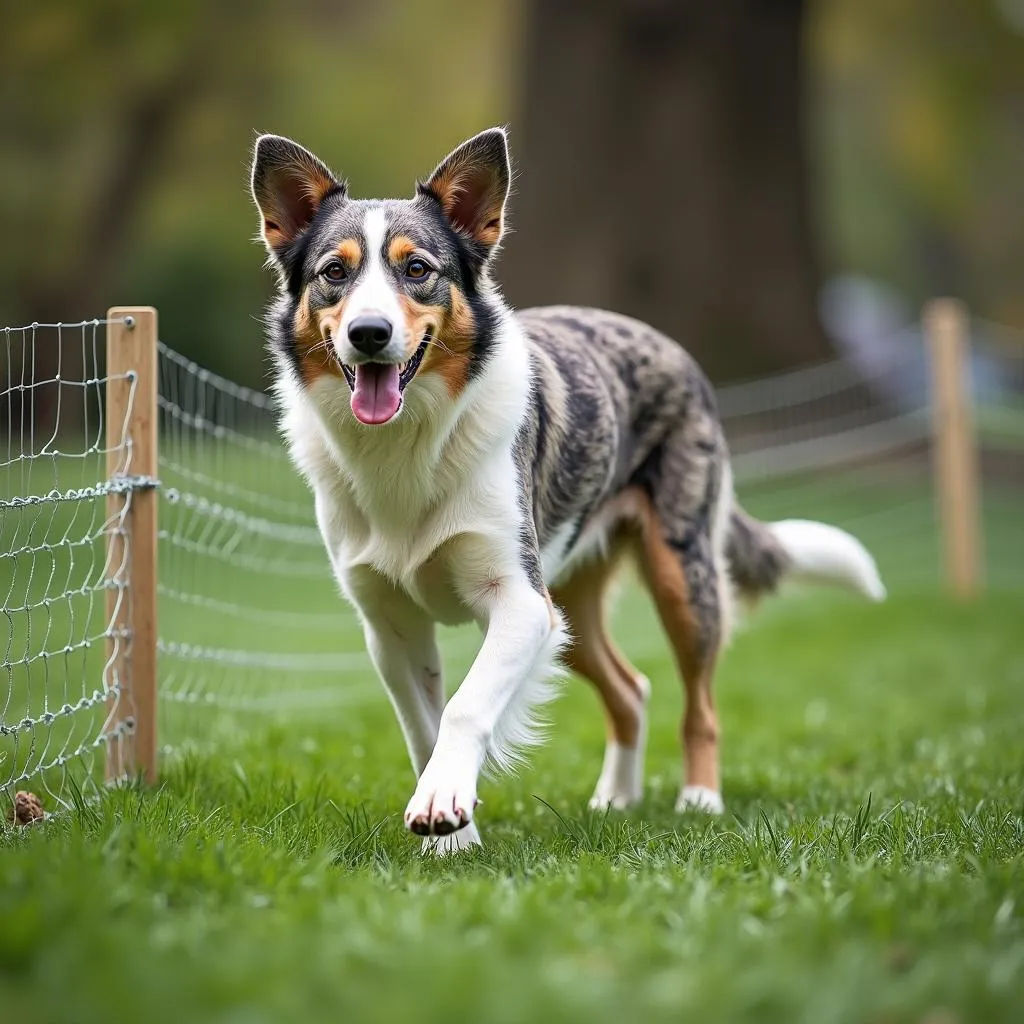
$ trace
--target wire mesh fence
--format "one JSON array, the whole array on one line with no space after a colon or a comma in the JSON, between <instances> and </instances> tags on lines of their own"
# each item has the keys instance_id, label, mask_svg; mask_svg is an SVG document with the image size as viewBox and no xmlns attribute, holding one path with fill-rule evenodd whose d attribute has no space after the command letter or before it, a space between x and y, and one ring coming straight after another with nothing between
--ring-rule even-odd
<instances>
[{"instance_id":1,"label":"wire mesh fence","mask_svg":"<svg viewBox=\"0 0 1024 1024\"><path fill-rule=\"evenodd\" d=\"M890 338L884 348L885 358L865 367L838 361L721 389L718 402L732 453L738 497L753 514L768 520L793 516L824 520L854 532L875 555L890 593L939 586L944 576L943 551L935 500L934 421L927 347L923 329L915 325ZM969 375L980 470L982 574L988 588L1024 588L1024 535L1021 531L1024 493L1024 334L976 321L971 326Z\"/></svg>"},{"instance_id":2,"label":"wire mesh fence","mask_svg":"<svg viewBox=\"0 0 1024 1024\"><path fill-rule=\"evenodd\" d=\"M157 683L161 747L166 753L196 743L217 743L261 714L284 720L382 697L369 669L357 618L339 597L316 527L312 499L291 464L276 429L272 398L221 378L161 343L157 345L158 466ZM2 331L5 348L0 429L6 429L6 454L0 473L0 585L4 597L3 676L0 685L0 787L12 807L17 789L33 788L51 809L66 805L118 772L120 747L134 726L130 690L119 671L126 642L121 604L131 590L129 515L139 488L157 483L132 474L131 410L112 432L104 423L106 372L103 351L108 319L68 325L39 325ZM815 518L848 528L873 550L892 595L940 587L942 560L933 493L933 423L926 352L921 330L913 327L888 340L884 358L864 366L841 360L719 389L718 402L733 455L737 490L744 507L762 519ZM971 328L971 375L982 481L981 505L987 587L1024 588L1024 487L1024 335L977 320ZM478 642L475 631L445 631L445 655L455 669L469 661Z\"/></svg>"},{"instance_id":3,"label":"wire mesh fence","mask_svg":"<svg viewBox=\"0 0 1024 1024\"><path fill-rule=\"evenodd\" d=\"M101 353L107 319L67 325L37 324L3 331L4 378L0 409L6 431L5 456L0 467L0 590L3 596L3 676L0 685L0 789L12 798L22 784L34 779L50 806L66 805L76 793L95 785L105 753L117 773L123 739L133 726L130 691L114 669L120 648L127 640L116 621L130 584L126 558L130 541L124 526L132 501L132 444L126 420L107 433L102 414L104 392L113 379L105 374ZM113 537L121 539L121 560L112 560ZM134 395L134 383L126 373L122 378ZM110 464L122 467L116 476L109 473Z\"/></svg>"},{"instance_id":4,"label":"wire mesh fence","mask_svg":"<svg viewBox=\"0 0 1024 1024\"><path fill-rule=\"evenodd\" d=\"M160 343L160 471L160 700L168 746L178 747L245 726L241 716L254 712L289 717L379 697L379 687L370 679L360 623L348 605L341 601L316 524L312 499L304 482L299 478L277 433L273 401L266 395L217 376ZM449 653L466 658L474 638L463 633L449 643ZM211 718L219 710L230 714Z\"/></svg>"}]
</instances>

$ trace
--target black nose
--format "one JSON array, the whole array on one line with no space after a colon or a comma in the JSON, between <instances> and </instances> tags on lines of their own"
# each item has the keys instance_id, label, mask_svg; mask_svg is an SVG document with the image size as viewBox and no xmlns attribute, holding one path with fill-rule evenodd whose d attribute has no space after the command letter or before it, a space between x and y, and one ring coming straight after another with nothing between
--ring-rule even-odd
<instances>
[{"instance_id":1,"label":"black nose","mask_svg":"<svg viewBox=\"0 0 1024 1024\"><path fill-rule=\"evenodd\" d=\"M377 315L364 315L354 319L348 327L348 337L353 346L359 351L367 355L374 355L381 351L390 341L392 334L392 325L385 317Z\"/></svg>"}]
</instances>

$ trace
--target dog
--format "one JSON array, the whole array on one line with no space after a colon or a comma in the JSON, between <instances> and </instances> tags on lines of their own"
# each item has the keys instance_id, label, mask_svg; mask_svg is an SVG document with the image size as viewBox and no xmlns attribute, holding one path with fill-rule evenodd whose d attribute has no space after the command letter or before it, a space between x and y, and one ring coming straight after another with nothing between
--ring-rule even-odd
<instances>
[{"instance_id":1,"label":"dog","mask_svg":"<svg viewBox=\"0 0 1024 1024\"><path fill-rule=\"evenodd\" d=\"M317 522L340 590L358 612L370 657L393 704L417 779L404 824L440 854L477 844L477 780L486 764L509 771L539 736L537 710L551 698L563 665L594 685L607 713L607 746L591 806L624 809L642 798L648 682L607 635L604 598L618 565L633 559L654 600L685 686L684 777L676 808L723 812L712 676L730 630L735 598L768 595L786 576L835 583L880 601L885 593L873 558L857 539L833 526L798 520L763 524L745 513L734 499L728 450L709 381L683 347L644 323L608 311L564 306L512 311L490 274L504 231L511 176L506 132L496 127L472 137L449 154L406 200L356 200L324 162L290 139L264 134L256 142L250 179L262 236L280 284L266 320L282 428L293 459L312 490ZM446 703L434 624L478 623L483 645L461 684Z\"/></svg>"}]
</instances>

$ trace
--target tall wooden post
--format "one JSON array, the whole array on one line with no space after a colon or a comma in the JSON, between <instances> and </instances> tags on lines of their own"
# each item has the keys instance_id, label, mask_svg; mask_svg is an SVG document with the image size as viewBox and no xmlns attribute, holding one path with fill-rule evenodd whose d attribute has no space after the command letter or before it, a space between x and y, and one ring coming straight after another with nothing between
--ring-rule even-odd
<instances>
[{"instance_id":1,"label":"tall wooden post","mask_svg":"<svg viewBox=\"0 0 1024 1024\"><path fill-rule=\"evenodd\" d=\"M966 310L960 302L950 299L935 299L925 307L923 318L930 355L933 420L933 460L936 502L941 531L946 584L957 598L967 599L977 596L982 586L981 547L979 516L979 483L976 441L972 415L968 328Z\"/></svg>"},{"instance_id":2,"label":"tall wooden post","mask_svg":"<svg viewBox=\"0 0 1024 1024\"><path fill-rule=\"evenodd\" d=\"M113 585L108 591L108 684L119 688L108 700L107 730L125 729L108 743L106 770L108 782L120 777L141 775L149 784L157 779L157 591L157 493L146 481L156 479L158 468L157 435L157 388L158 384L157 313L152 307L115 307L108 310L107 345L106 425L108 480L124 488L108 495L108 534L107 573Z\"/></svg>"}]
</instances>

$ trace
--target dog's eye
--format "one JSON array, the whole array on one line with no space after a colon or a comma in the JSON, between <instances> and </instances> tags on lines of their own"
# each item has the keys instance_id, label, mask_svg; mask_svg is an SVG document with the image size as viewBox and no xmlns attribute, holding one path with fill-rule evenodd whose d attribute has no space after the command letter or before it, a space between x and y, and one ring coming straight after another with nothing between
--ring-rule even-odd
<instances>
[{"instance_id":1,"label":"dog's eye","mask_svg":"<svg viewBox=\"0 0 1024 1024\"><path fill-rule=\"evenodd\" d=\"M408 278L415 280L423 279L429 273L430 268L426 262L420 258L413 258L407 263L405 273Z\"/></svg>"},{"instance_id":2,"label":"dog's eye","mask_svg":"<svg viewBox=\"0 0 1024 1024\"><path fill-rule=\"evenodd\" d=\"M346 270L341 262L335 260L328 263L320 272L321 276L330 282L337 283L345 280L347 276Z\"/></svg>"}]
</instances>

